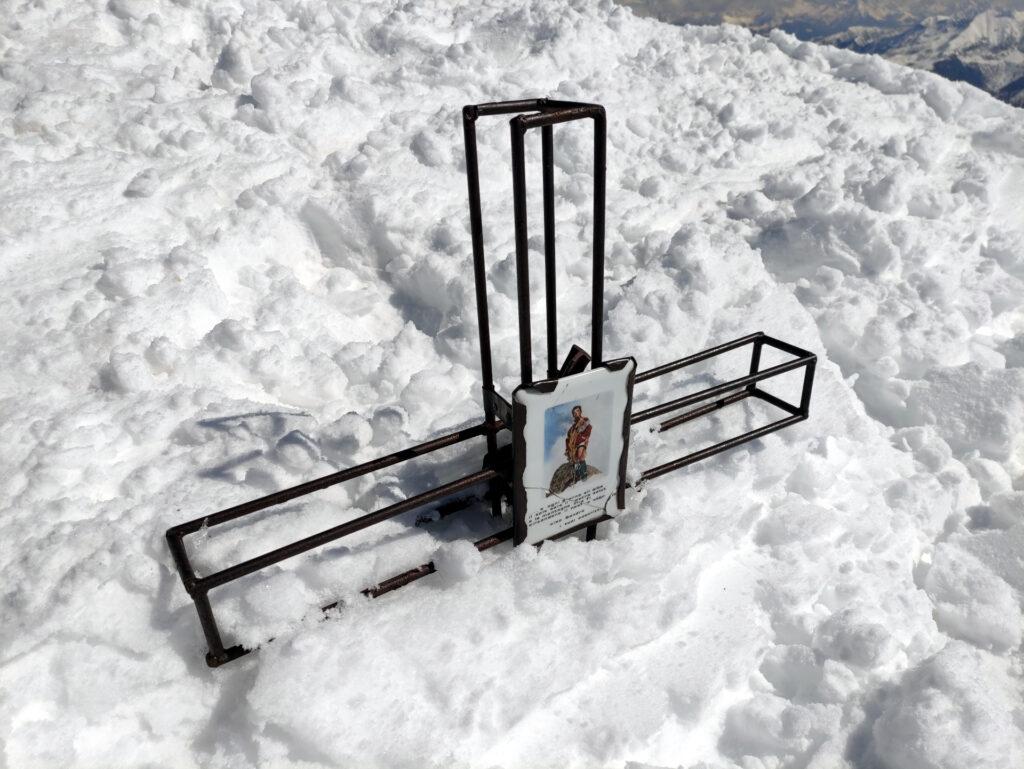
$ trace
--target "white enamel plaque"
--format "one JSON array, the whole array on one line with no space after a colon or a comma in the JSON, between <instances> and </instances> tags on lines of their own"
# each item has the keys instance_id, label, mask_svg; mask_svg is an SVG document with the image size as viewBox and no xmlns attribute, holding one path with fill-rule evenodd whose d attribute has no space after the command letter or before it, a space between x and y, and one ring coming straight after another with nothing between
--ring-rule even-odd
<instances>
[{"instance_id":1,"label":"white enamel plaque","mask_svg":"<svg viewBox=\"0 0 1024 769\"><path fill-rule=\"evenodd\" d=\"M636 364L632 358L609 362L589 371L518 388L513 394L514 450L514 544L537 543L573 529L618 510L619 490L624 489L632 387Z\"/></svg>"}]
</instances>

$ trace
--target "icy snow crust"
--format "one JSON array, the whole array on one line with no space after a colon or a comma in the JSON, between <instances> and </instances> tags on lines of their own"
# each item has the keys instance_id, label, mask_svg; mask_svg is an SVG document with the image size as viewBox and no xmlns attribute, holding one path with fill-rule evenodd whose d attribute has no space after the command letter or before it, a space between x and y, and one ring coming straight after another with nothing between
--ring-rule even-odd
<instances>
[{"instance_id":1,"label":"icy snow crust","mask_svg":"<svg viewBox=\"0 0 1024 769\"><path fill-rule=\"evenodd\" d=\"M730 28L678 28L636 18L609 3L374 3L98 0L20 4L0 21L3 318L0 729L5 767L481 766L883 767L905 769L1022 766L1021 592L1024 587L1024 115L977 91L872 58ZM407 516L213 594L228 640L276 642L226 668L207 670L196 616L176 576L162 536L170 525L404 446L478 419L477 349L459 110L463 104L531 95L598 101L609 108L607 355L635 354L642 369L759 328L816 351L821 358L811 421L652 484L598 540L478 553L461 542L498 527L482 513L418 526ZM204 574L478 467L477 445L190 539L193 555ZM556 133L562 340L587 343L590 138L582 126ZM504 392L515 384L515 303L506 126L480 122L495 361ZM639 469L773 416L750 408L656 437L638 434L631 455ZM435 556L441 573L374 603L358 598L358 588ZM704 384L742 371L739 357L703 371ZM341 597L346 608L324 623L314 607Z\"/></svg>"}]
</instances>

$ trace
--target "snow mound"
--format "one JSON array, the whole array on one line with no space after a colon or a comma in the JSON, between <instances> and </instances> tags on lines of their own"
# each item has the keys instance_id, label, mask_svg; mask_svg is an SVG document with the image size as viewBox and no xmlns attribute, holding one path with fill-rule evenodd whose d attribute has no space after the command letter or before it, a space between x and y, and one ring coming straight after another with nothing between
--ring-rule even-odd
<instances>
[{"instance_id":1,"label":"snow mound","mask_svg":"<svg viewBox=\"0 0 1024 769\"><path fill-rule=\"evenodd\" d=\"M898 689L890 698L872 729L875 749L883 767L905 769L985 769L1020 765L1024 759L1024 741L1014 721L1014 712L1019 709L1020 693L1015 696L1005 691L985 691L977 686L977 680L987 680L1004 675L1005 664L965 644L954 642L906 674Z\"/></svg>"},{"instance_id":2,"label":"snow mound","mask_svg":"<svg viewBox=\"0 0 1024 769\"><path fill-rule=\"evenodd\" d=\"M729 27L681 29L638 18L609 2L235 0L54 2L29 4L0 21L2 317L0 527L0 729L6 766L654 766L787 767L985 765L1019 747L1019 618L1024 579L1024 460L1020 453L1020 341L1024 336L1024 119L979 91L868 57ZM606 356L635 355L643 369L758 329L816 351L820 358L811 420L649 485L597 539L476 553L464 543L504 525L481 514L404 516L210 594L226 640L263 649L211 673L195 613L178 580L162 534L169 526L406 446L479 419L476 327L460 119L463 104L537 95L604 103L609 115ZM480 446L452 449L188 539L198 569L205 574L480 468ZM561 333L564 344L589 338L590 138L584 126L561 126L555 146ZM479 131L496 377L506 393L518 382L507 126L481 120ZM771 419L768 407L746 404L661 436L638 431L629 455L637 471ZM375 602L359 590L434 557L439 573ZM748 361L731 356L695 373L702 384L745 373ZM686 390L683 381L636 390L637 409ZM539 146L530 144L530 180L538 181ZM326 622L317 607L338 600Z\"/></svg>"}]
</instances>

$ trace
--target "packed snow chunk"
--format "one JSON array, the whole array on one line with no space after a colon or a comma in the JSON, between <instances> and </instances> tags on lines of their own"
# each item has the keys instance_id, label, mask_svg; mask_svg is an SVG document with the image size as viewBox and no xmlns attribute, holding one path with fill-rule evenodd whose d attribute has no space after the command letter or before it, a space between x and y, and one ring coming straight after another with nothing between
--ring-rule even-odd
<instances>
[{"instance_id":1,"label":"packed snow chunk","mask_svg":"<svg viewBox=\"0 0 1024 769\"><path fill-rule=\"evenodd\" d=\"M264 641L294 629L318 602L317 596L299 576L292 572L282 571L263 578L261 582L244 592L241 605L242 613L237 619L238 625L234 627L230 616L225 623L228 629L234 632L243 645L252 648Z\"/></svg>"},{"instance_id":2,"label":"packed snow chunk","mask_svg":"<svg viewBox=\"0 0 1024 769\"><path fill-rule=\"evenodd\" d=\"M745 756L765 757L784 756L788 758L800 758L803 766L813 755L813 751L822 740L837 728L842 709L834 705L795 705L780 697L768 694L759 694L752 699L730 708L726 715L725 726L718 747L725 754L741 760Z\"/></svg>"},{"instance_id":3,"label":"packed snow chunk","mask_svg":"<svg viewBox=\"0 0 1024 769\"><path fill-rule=\"evenodd\" d=\"M886 627L872 619L868 611L857 607L848 607L832 615L817 628L814 635L813 647L825 657L863 668L875 668L890 660L898 650L898 644Z\"/></svg>"},{"instance_id":4,"label":"packed snow chunk","mask_svg":"<svg viewBox=\"0 0 1024 769\"><path fill-rule=\"evenodd\" d=\"M320 460L321 454L319 448L306 434L299 430L292 430L277 441L272 457L274 461L290 469L297 471L305 470L313 466Z\"/></svg>"},{"instance_id":5,"label":"packed snow chunk","mask_svg":"<svg viewBox=\"0 0 1024 769\"><path fill-rule=\"evenodd\" d=\"M965 465L978 483L984 496L1011 491L1013 486L1012 478L1004 467L995 461L979 456L975 456L966 460Z\"/></svg>"},{"instance_id":6,"label":"packed snow chunk","mask_svg":"<svg viewBox=\"0 0 1024 769\"><path fill-rule=\"evenodd\" d=\"M811 503L796 494L790 494L773 507L770 513L758 524L755 537L756 543L763 546L780 547L793 545L807 548L815 542L828 539L839 532L840 526L833 511L826 506ZM799 467L793 474L802 472Z\"/></svg>"},{"instance_id":7,"label":"packed snow chunk","mask_svg":"<svg viewBox=\"0 0 1024 769\"><path fill-rule=\"evenodd\" d=\"M101 389L108 392L124 393L144 391L150 388L153 383L152 372L143 357L135 353L115 350L111 352L108 363L99 370L99 384Z\"/></svg>"},{"instance_id":8,"label":"packed snow chunk","mask_svg":"<svg viewBox=\"0 0 1024 769\"><path fill-rule=\"evenodd\" d=\"M473 543L467 540L459 540L442 545L433 555L432 561L443 583L449 585L466 580L478 572L483 562L483 556Z\"/></svg>"},{"instance_id":9,"label":"packed snow chunk","mask_svg":"<svg viewBox=\"0 0 1024 769\"><path fill-rule=\"evenodd\" d=\"M410 149L420 163L426 166L433 167L441 166L449 161L448 153L444 145L440 144L435 137L425 131L419 131L410 143Z\"/></svg>"},{"instance_id":10,"label":"packed snow chunk","mask_svg":"<svg viewBox=\"0 0 1024 769\"><path fill-rule=\"evenodd\" d=\"M124 192L124 197L136 198L150 197L156 192L160 184L160 179L159 175L155 169L150 168L140 172L129 182Z\"/></svg>"},{"instance_id":11,"label":"packed snow chunk","mask_svg":"<svg viewBox=\"0 0 1024 769\"><path fill-rule=\"evenodd\" d=\"M205 341L212 346L233 351L243 351L253 348L252 334L238 321L233 319L225 319L216 324L205 337Z\"/></svg>"},{"instance_id":12,"label":"packed snow chunk","mask_svg":"<svg viewBox=\"0 0 1024 769\"><path fill-rule=\"evenodd\" d=\"M154 373L169 373L173 371L178 363L181 352L167 336L159 336L152 340L145 353L145 357Z\"/></svg>"},{"instance_id":13,"label":"packed snow chunk","mask_svg":"<svg viewBox=\"0 0 1024 769\"><path fill-rule=\"evenodd\" d=\"M251 58L244 42L233 36L230 41L222 48L213 73L211 79L214 86L230 91L237 86L246 84L251 80L253 73Z\"/></svg>"},{"instance_id":14,"label":"packed snow chunk","mask_svg":"<svg viewBox=\"0 0 1024 769\"><path fill-rule=\"evenodd\" d=\"M1000 350L1004 356L1007 368L1024 368L1024 333L1021 333L1007 340L1000 346Z\"/></svg>"},{"instance_id":15,"label":"packed snow chunk","mask_svg":"<svg viewBox=\"0 0 1024 769\"><path fill-rule=\"evenodd\" d=\"M112 300L130 299L142 296L150 286L158 282L164 273L164 266L155 259L140 258L138 254L127 248L117 247L105 251L100 276L95 285L104 296Z\"/></svg>"},{"instance_id":16,"label":"packed snow chunk","mask_svg":"<svg viewBox=\"0 0 1024 769\"><path fill-rule=\"evenodd\" d=\"M1019 463L1024 460L1024 369L986 369L975 362L958 367L932 369L926 376L924 381L913 388L907 401L910 418L915 424L935 424L942 436L956 452L963 454L979 449L986 457L1002 462L1016 456Z\"/></svg>"},{"instance_id":17,"label":"packed snow chunk","mask_svg":"<svg viewBox=\"0 0 1024 769\"><path fill-rule=\"evenodd\" d=\"M970 528L974 530L981 529L1009 529L1024 521L1024 491L1000 491L991 495L985 504L975 505L968 508L967 513L971 521Z\"/></svg>"},{"instance_id":18,"label":"packed snow chunk","mask_svg":"<svg viewBox=\"0 0 1024 769\"><path fill-rule=\"evenodd\" d=\"M952 642L944 649L905 675L898 689L885 705L881 715L872 727L873 747L879 762L887 769L1007 769L1024 765L1024 735L1019 725L1020 695L1006 671L1006 662L961 642Z\"/></svg>"},{"instance_id":19,"label":"packed snow chunk","mask_svg":"<svg viewBox=\"0 0 1024 769\"><path fill-rule=\"evenodd\" d=\"M136 21L144 19L152 14L159 7L159 3L155 3L150 0L109 0L107 7L110 13L120 19L127 21Z\"/></svg>"},{"instance_id":20,"label":"packed snow chunk","mask_svg":"<svg viewBox=\"0 0 1024 769\"><path fill-rule=\"evenodd\" d=\"M370 443L374 434L373 427L364 417L354 412L349 412L319 430L317 434L319 444L325 458L340 465L353 464L361 449Z\"/></svg>"},{"instance_id":21,"label":"packed snow chunk","mask_svg":"<svg viewBox=\"0 0 1024 769\"><path fill-rule=\"evenodd\" d=\"M972 554L953 543L942 543L936 547L930 568L924 580L924 587L935 606L934 614L936 622L943 631L955 637L998 652L1016 648L1021 643L1022 625L1022 614L1012 588L1002 579L993 573Z\"/></svg>"},{"instance_id":22,"label":"packed snow chunk","mask_svg":"<svg viewBox=\"0 0 1024 769\"><path fill-rule=\"evenodd\" d=\"M813 701L822 679L822 667L811 648L804 645L784 645L774 647L769 651L760 667L760 672L772 685L778 695L792 701Z\"/></svg>"}]
</instances>

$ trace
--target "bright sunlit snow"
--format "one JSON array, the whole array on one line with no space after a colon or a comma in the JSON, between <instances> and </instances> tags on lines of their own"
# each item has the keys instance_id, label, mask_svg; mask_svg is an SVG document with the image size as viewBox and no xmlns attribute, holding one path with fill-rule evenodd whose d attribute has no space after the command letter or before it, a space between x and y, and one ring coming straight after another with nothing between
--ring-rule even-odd
<instances>
[{"instance_id":1,"label":"bright sunlit snow","mask_svg":"<svg viewBox=\"0 0 1024 769\"><path fill-rule=\"evenodd\" d=\"M330 2L326 0L53 0L15 3L0 20L0 318L0 501L0 765L8 767L676 767L946 769L1024 766L1021 660L1024 511L1024 114L972 88L869 57L732 28L681 28L637 18L609 2ZM759 329L820 355L811 420L649 484L599 539L478 552L464 542L504 526L482 510L420 526L407 515L211 594L228 642L273 643L218 670L205 667L202 631L163 540L169 526L407 446L480 419L478 356L461 128L463 104L537 95L602 103L609 118L605 357L635 355L642 370ZM203 574L480 468L482 444L390 471L186 540ZM500 390L509 394L518 379L508 126L497 118L479 123L493 339ZM562 345L589 344L590 133L576 125L555 129ZM766 421L765 409L742 405L658 437L634 431L631 464L638 471ZM433 557L441 572L375 602L360 598L359 589ZM739 355L702 372L702 384L746 373ZM539 194L539 138L532 137L527 178ZM539 200L532 199L532 245L540 262ZM323 622L316 607L341 598L346 607ZM541 282L535 283L534 328L543 333ZM669 394L637 387L637 408Z\"/></svg>"}]
</instances>

